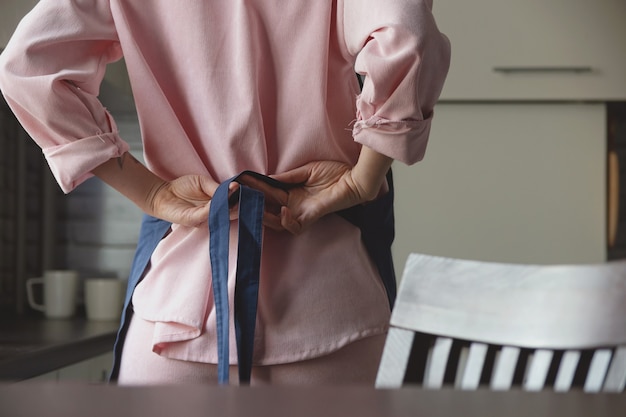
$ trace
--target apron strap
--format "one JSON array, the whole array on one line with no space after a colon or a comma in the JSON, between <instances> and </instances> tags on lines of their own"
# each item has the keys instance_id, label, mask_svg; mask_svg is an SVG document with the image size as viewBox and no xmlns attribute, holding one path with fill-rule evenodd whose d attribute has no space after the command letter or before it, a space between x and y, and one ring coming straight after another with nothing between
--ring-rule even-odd
<instances>
[{"instance_id":1,"label":"apron strap","mask_svg":"<svg viewBox=\"0 0 626 417\"><path fill-rule=\"evenodd\" d=\"M136 286L141 280L150 260L152 254L160 242L170 230L171 223L148 215L144 213L143 217L138 241L136 250L130 272L125 299L124 306L120 320L120 325L114 346L114 359L112 369L109 377L109 381L116 381L118 377L121 357L124 342L133 313L133 309L131 301L134 290Z\"/></svg>"},{"instance_id":2,"label":"apron strap","mask_svg":"<svg viewBox=\"0 0 626 417\"><path fill-rule=\"evenodd\" d=\"M336 213L361 230L361 238L369 255L377 268L387 294L390 310L394 306L397 288L396 279L391 249L395 235L394 202L394 190L392 170L390 169L386 176L389 190L385 195L366 204L354 206Z\"/></svg>"},{"instance_id":3,"label":"apron strap","mask_svg":"<svg viewBox=\"0 0 626 417\"><path fill-rule=\"evenodd\" d=\"M234 306L234 316L238 361L239 379L241 385L249 384L251 373L258 298L262 237L262 224L264 208L264 194L240 183L238 196L239 200L239 215L238 246ZM212 199L209 216L210 244L210 256L212 272L212 282L216 313L218 358L218 383L229 384L229 326L228 269L230 217L229 210L229 185L238 179L243 173L220 184Z\"/></svg>"}]
</instances>

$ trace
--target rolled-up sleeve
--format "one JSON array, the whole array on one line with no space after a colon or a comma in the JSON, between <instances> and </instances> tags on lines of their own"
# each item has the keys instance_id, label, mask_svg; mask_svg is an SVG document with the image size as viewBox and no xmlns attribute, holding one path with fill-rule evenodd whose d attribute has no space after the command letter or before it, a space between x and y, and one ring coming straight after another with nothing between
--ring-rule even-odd
<instances>
[{"instance_id":1,"label":"rolled-up sleeve","mask_svg":"<svg viewBox=\"0 0 626 417\"><path fill-rule=\"evenodd\" d=\"M435 104L441 93L450 63L450 42L439 30L432 13L432 0L343 0L343 30L348 53L355 57L355 71L365 77L362 93L357 97L357 119L353 128L353 136L356 141L381 153L411 165L424 157Z\"/></svg>"},{"instance_id":2,"label":"rolled-up sleeve","mask_svg":"<svg viewBox=\"0 0 626 417\"><path fill-rule=\"evenodd\" d=\"M23 127L42 149L54 175L64 192L68 192L92 175L90 171L109 159L120 156L130 148L120 137L113 119L97 98L107 64L121 58L122 54L111 15L108 1L90 0L41 0L35 7L20 23L5 50L0 55L0 89Z\"/></svg>"}]
</instances>

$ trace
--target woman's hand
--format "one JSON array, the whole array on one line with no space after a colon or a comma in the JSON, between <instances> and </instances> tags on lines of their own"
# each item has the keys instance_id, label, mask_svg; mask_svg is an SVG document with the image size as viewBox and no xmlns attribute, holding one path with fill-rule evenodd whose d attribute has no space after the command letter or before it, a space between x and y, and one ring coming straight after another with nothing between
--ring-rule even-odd
<instances>
[{"instance_id":1,"label":"woman's hand","mask_svg":"<svg viewBox=\"0 0 626 417\"><path fill-rule=\"evenodd\" d=\"M211 199L218 185L215 181L207 177L196 175L186 175L171 181L163 181L152 186L147 196L144 211L155 217L185 226L198 226L207 222Z\"/></svg>"},{"instance_id":2,"label":"woman's hand","mask_svg":"<svg viewBox=\"0 0 626 417\"><path fill-rule=\"evenodd\" d=\"M92 172L106 183L115 189L134 203L144 212L150 215L170 222L187 226L197 226L207 221L209 209L209 203L218 184L209 177L197 175L187 175L172 181L166 181L154 174L128 152L118 158L112 159L95 168Z\"/></svg>"},{"instance_id":3,"label":"woman's hand","mask_svg":"<svg viewBox=\"0 0 626 417\"><path fill-rule=\"evenodd\" d=\"M288 202L281 210L281 224L284 228L292 233L297 234L308 227L318 219L327 214L368 201L351 176L351 167L344 163L333 161L316 161L279 175L273 177L277 180L290 183L299 183L303 185L289 190Z\"/></svg>"},{"instance_id":4,"label":"woman's hand","mask_svg":"<svg viewBox=\"0 0 626 417\"><path fill-rule=\"evenodd\" d=\"M389 169L393 160L367 147L363 147L357 164L353 167L345 163L334 161L316 161L287 172L273 176L277 180L301 185L289 190L288 203L281 208L281 224L283 228L294 234L298 234L325 215L373 200L382 192L386 191L385 176Z\"/></svg>"},{"instance_id":5,"label":"woman's hand","mask_svg":"<svg viewBox=\"0 0 626 417\"><path fill-rule=\"evenodd\" d=\"M242 184L260 191L264 193L264 212L263 223L265 226L278 231L285 231L281 223L281 207L287 205L289 193L282 189L272 186L265 182L253 176L244 174L239 177L238 182ZM231 192L235 190L238 185L236 183L235 188L231 188Z\"/></svg>"}]
</instances>

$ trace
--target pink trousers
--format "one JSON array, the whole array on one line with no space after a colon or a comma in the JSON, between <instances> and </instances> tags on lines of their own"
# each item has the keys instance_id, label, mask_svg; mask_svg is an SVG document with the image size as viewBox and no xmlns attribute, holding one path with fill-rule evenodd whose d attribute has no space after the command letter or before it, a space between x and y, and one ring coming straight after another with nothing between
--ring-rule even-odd
<instances>
[{"instance_id":1,"label":"pink trousers","mask_svg":"<svg viewBox=\"0 0 626 417\"><path fill-rule=\"evenodd\" d=\"M280 384L285 385L369 385L373 387L386 335L378 335L356 341L333 353L313 359L292 363L253 367L250 385ZM183 384L217 384L217 366L212 364L184 361L162 357L152 351L153 323L133 316L124 344L118 381L119 385L160 385ZM231 383L237 384L237 368L232 366L230 373Z\"/></svg>"}]
</instances>

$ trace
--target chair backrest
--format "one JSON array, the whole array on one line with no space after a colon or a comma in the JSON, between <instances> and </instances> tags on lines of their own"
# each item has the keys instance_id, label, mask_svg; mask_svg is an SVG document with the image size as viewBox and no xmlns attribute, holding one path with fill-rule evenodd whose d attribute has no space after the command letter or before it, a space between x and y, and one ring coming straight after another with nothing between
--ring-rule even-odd
<instances>
[{"instance_id":1,"label":"chair backrest","mask_svg":"<svg viewBox=\"0 0 626 417\"><path fill-rule=\"evenodd\" d=\"M521 265L463 260L413 254L408 258L391 319L390 326L376 382L378 388L390 388L413 382L434 390L449 385L461 389L477 389L481 386L504 391L518 386L529 391L550 388L560 392L579 387L589 392L605 391L622 392L626 381L626 260L594 265Z\"/></svg>"}]
</instances>

